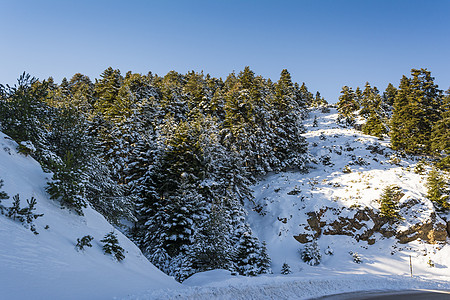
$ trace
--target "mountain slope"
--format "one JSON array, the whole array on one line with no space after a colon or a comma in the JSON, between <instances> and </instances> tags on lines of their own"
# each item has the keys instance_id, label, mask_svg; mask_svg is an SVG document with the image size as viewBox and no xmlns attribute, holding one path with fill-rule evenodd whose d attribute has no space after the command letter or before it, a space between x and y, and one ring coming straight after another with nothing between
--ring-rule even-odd
<instances>
[{"instance_id":1,"label":"mountain slope","mask_svg":"<svg viewBox=\"0 0 450 300\"><path fill-rule=\"evenodd\" d=\"M426 198L426 173L431 169L413 158L398 157L388 146L388 141L382 141L352 129L344 128L336 123L337 115L336 109L326 114L317 110L312 112L306 123L307 133L310 151L317 160L308 174L288 172L273 175L254 186L256 201L254 205L248 207L250 223L261 239L267 242L275 273L279 273L283 263L287 262L294 272L361 273L388 274L406 275L410 273L409 258L411 254L415 274L425 275L450 276L448 257L450 253L450 247L447 243L447 224L441 217L437 215L432 203ZM384 187L395 184L400 187L399 211L402 219L391 224L380 216L378 200ZM313 267L301 261L299 252L312 240L317 240L322 258L321 264ZM353 255L356 251L364 263L358 264L353 262ZM334 255L328 255L324 253L328 247L334 251ZM431 260L438 267L429 268L427 263ZM317 127L313 125L315 117L317 121Z\"/></svg>"},{"instance_id":2,"label":"mountain slope","mask_svg":"<svg viewBox=\"0 0 450 300\"><path fill-rule=\"evenodd\" d=\"M1 285L0 298L5 299L110 299L114 297L121 297L151 288L175 288L180 285L149 263L136 246L118 231L116 231L121 246L126 250L125 259L121 262L115 261L110 255L103 255L101 239L114 228L99 214L91 208L84 209L85 216L79 216L66 209L61 209L59 203L50 200L44 189L49 174L44 173L38 163L30 157L17 153L17 144L4 134L0 133L0 179L4 180L3 190L8 193L11 199L1 201L4 206L10 206L14 195L20 194L21 206L26 206L26 199L33 197L37 200L36 212L45 214L34 221L38 235L34 234L19 222L0 214L0 279ZM92 247L77 253L75 246L77 239L86 235L94 236Z\"/></svg>"}]
</instances>

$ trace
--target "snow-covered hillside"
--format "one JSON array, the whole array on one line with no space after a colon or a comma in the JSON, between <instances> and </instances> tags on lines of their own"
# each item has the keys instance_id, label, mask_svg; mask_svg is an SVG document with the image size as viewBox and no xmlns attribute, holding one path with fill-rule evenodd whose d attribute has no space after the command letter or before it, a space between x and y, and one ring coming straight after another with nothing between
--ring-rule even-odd
<instances>
[{"instance_id":1,"label":"snow-covered hillside","mask_svg":"<svg viewBox=\"0 0 450 300\"><path fill-rule=\"evenodd\" d=\"M409 258L411 254L414 274L424 276L450 276L449 261L450 247L447 243L447 224L436 213L431 202L425 198L426 190L424 184L426 180L426 173L429 169L416 160L397 157L393 151L388 148L388 141L382 141L352 129L344 128L336 124L337 114L336 109L327 114L317 110L312 112L306 123L307 134L310 150L317 160L317 165L306 174L295 172L287 172L273 175L255 186L256 208L248 207L250 213L249 220L260 239L267 242L269 253L273 261L273 272L279 273L284 262L288 263L294 272L301 272L305 274L339 274L360 273L410 275ZM380 220L376 215L381 205L377 202L384 187L395 184L400 187L402 196L399 203L401 219L398 224L375 224ZM299 252L305 247L304 243L316 239L321 250L322 260L318 266L310 266L301 260ZM361 264L354 263L351 253L357 253L362 260ZM328 248L332 249L335 255L327 255L323 252ZM428 266L429 259L436 265L433 269Z\"/></svg>"},{"instance_id":2,"label":"snow-covered hillside","mask_svg":"<svg viewBox=\"0 0 450 300\"><path fill-rule=\"evenodd\" d=\"M45 214L34 221L38 235L34 234L19 222L0 214L0 299L111 299L115 297L123 297L131 293L136 293L151 288L174 288L179 285L148 262L135 245L116 230L120 244L126 251L124 261L116 262L111 255L103 255L101 239L114 228L99 214L90 208L84 210L85 216L79 216L67 210L62 210L59 204L49 199L44 189L49 174L44 173L38 163L30 157L17 153L17 144L0 132L0 179L5 180L3 189L11 198L1 202L5 206L10 206L14 195L20 194L21 206L26 206L26 199L33 197L37 200L35 213ZM80 252L75 251L76 240L86 235L93 236L92 247Z\"/></svg>"}]
</instances>

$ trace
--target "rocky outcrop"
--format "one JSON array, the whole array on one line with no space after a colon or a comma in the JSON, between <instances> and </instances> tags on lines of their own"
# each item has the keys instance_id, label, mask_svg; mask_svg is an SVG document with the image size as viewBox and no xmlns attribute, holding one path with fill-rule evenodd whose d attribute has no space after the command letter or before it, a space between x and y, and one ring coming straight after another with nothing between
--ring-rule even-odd
<instances>
[{"instance_id":1,"label":"rocky outcrop","mask_svg":"<svg viewBox=\"0 0 450 300\"><path fill-rule=\"evenodd\" d=\"M369 208L360 209L342 208L340 209L325 207L316 212L309 212L307 221L308 225L304 227L304 232L294 236L295 239L301 243L307 243L323 235L341 235L352 236L358 241L362 240L372 244L376 243L375 233L379 233L386 238L395 237L402 243L407 243L419 239L431 243L441 242L446 240L450 233L450 222L445 222L441 219L433 212L420 219L412 217L408 218L416 222L411 222L404 219L400 220L393 220L382 216L377 212ZM412 210L412 207L422 203L416 199L408 199L403 202L400 209Z\"/></svg>"}]
</instances>

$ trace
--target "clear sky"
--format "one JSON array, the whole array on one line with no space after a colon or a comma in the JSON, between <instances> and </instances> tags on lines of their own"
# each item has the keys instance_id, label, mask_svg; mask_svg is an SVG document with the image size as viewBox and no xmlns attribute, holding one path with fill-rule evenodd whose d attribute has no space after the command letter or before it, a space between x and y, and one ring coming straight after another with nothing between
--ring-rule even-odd
<instances>
[{"instance_id":1,"label":"clear sky","mask_svg":"<svg viewBox=\"0 0 450 300\"><path fill-rule=\"evenodd\" d=\"M383 91L389 81L397 86L402 75L408 75L411 68L429 68L441 89L447 90L450 86L450 0L377 0L300 0L296 1L280 0L219 0L151 1L79 0L75 1L53 0L0 0L0 83L13 84L23 71L41 79L51 76L58 82L78 72L87 75L93 80L108 67L119 68L124 75L129 70L140 73L152 72L162 76L172 69L182 73L193 70L224 78L232 71L240 72L247 64L257 74L276 81L282 69L287 68L295 82L305 82L311 92L319 91L330 102L336 102L343 85L362 86L368 81Z\"/></svg>"}]
</instances>

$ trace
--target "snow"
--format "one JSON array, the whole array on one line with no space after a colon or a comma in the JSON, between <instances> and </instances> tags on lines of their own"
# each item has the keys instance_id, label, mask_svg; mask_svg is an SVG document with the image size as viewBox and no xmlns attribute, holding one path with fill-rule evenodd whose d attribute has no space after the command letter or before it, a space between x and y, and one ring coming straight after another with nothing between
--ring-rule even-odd
<instances>
[{"instance_id":1,"label":"snow","mask_svg":"<svg viewBox=\"0 0 450 300\"><path fill-rule=\"evenodd\" d=\"M179 284L158 270L145 259L135 245L117 231L120 243L127 251L125 261L118 263L110 256L103 255L99 240L113 228L103 217L91 209L85 209L85 216L81 217L67 210L61 210L58 204L50 200L44 190L47 174L43 173L37 162L16 152L17 145L0 133L0 178L5 180L4 189L11 197L19 192L22 201L33 196L37 199L37 213L44 213L43 217L36 220L38 237L22 225L0 215L0 279L1 285L0 298L11 299L252 299L304 299L338 293L367 290L438 289L450 289L449 243L428 244L420 240L400 245L395 238L387 238L375 232L375 242L372 246L365 241L356 241L352 236L338 235L322 235L317 240L322 258L319 265L311 266L300 260L300 252L305 246L294 239L293 235L308 232L308 212L317 212L328 206L321 218L327 222L355 215L355 207L379 210L378 198L386 185L399 185L404 194L399 203L419 200L407 210L401 212L404 219L399 224L399 229L405 230L418 222L428 220L434 211L432 203L425 198L426 190L424 184L429 167L422 173L413 171L419 162L413 158L397 158L388 147L389 140L382 141L336 124L337 112L333 110L325 115L318 110L312 111L305 125L311 154L318 159L309 173L287 172L271 175L253 186L258 213L253 210L254 204L248 203L248 222L261 241L265 241L271 258L273 274L250 277L235 275L225 270L213 270L196 274ZM75 250L76 239L88 234L94 237L93 246L80 253ZM282 263L288 263L293 274L280 275ZM352 253L358 253L363 263L354 263ZM367 221L357 233L374 224ZM312 127L312 121L316 115L318 127ZM351 173L342 172L346 165L351 169ZM427 266L430 258L436 267ZM410 259L413 267L413 278L410 273ZM438 216L437 222L443 222Z\"/></svg>"},{"instance_id":2,"label":"snow","mask_svg":"<svg viewBox=\"0 0 450 300\"><path fill-rule=\"evenodd\" d=\"M126 259L119 263L110 256L103 255L100 240L109 232L114 229L101 215L89 208L84 210L85 216L79 216L67 210L62 210L58 203L49 199L44 189L47 181L51 174L44 173L38 163L30 157L17 153L17 144L0 132L0 179L5 180L3 189L11 198L19 192L22 206L32 197L37 199L36 212L45 214L34 221L39 235L35 235L20 223L0 215L0 265L1 299L110 299L124 296L151 288L171 287L176 288L179 284L150 264L137 247L116 229L120 244L126 251ZM83 252L77 252L75 246L77 239L86 235L93 236L92 248L88 248ZM11 199L2 201L2 205L9 206Z\"/></svg>"}]
</instances>

